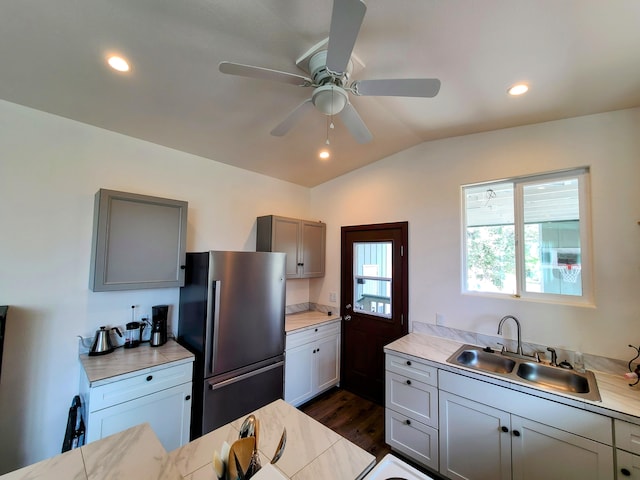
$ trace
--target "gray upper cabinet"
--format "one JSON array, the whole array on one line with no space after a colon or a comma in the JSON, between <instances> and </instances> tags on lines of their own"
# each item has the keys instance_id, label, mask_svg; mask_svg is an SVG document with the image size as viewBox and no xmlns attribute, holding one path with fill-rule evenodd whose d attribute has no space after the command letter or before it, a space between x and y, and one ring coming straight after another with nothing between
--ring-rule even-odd
<instances>
[{"instance_id":1,"label":"gray upper cabinet","mask_svg":"<svg viewBox=\"0 0 640 480\"><path fill-rule=\"evenodd\" d=\"M303 278L322 277L325 273L325 249L326 223L270 215L257 218L257 235L256 250L268 252L283 252L287 254L286 261L286 278Z\"/></svg>"},{"instance_id":2,"label":"gray upper cabinet","mask_svg":"<svg viewBox=\"0 0 640 480\"><path fill-rule=\"evenodd\" d=\"M187 212L187 202L116 191L100 189L95 196L93 235L90 280L90 288L94 291L103 291L126 290L183 286L186 244Z\"/></svg>"}]
</instances>

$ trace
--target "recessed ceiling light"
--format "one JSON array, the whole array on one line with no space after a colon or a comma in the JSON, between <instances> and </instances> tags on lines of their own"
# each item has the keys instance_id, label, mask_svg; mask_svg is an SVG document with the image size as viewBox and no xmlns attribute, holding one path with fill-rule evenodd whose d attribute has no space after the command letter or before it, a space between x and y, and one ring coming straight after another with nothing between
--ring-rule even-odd
<instances>
[{"instance_id":1,"label":"recessed ceiling light","mask_svg":"<svg viewBox=\"0 0 640 480\"><path fill-rule=\"evenodd\" d=\"M124 58L117 56L110 56L107 60L108 64L115 70L122 72L127 72L131 69L128 63Z\"/></svg>"},{"instance_id":2,"label":"recessed ceiling light","mask_svg":"<svg viewBox=\"0 0 640 480\"><path fill-rule=\"evenodd\" d=\"M327 159L330 157L330 153L329 151L325 149L320 151L319 156L322 159Z\"/></svg>"},{"instance_id":3,"label":"recessed ceiling light","mask_svg":"<svg viewBox=\"0 0 640 480\"><path fill-rule=\"evenodd\" d=\"M527 92L529 88L527 84L522 83L521 83L513 85L507 91L510 95L515 96L521 95Z\"/></svg>"}]
</instances>

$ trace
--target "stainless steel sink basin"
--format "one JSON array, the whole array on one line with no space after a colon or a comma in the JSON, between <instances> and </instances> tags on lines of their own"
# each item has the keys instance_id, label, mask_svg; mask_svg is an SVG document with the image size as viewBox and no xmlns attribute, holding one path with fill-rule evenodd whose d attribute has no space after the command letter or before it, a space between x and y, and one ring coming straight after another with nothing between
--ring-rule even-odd
<instances>
[{"instance_id":1,"label":"stainless steel sink basin","mask_svg":"<svg viewBox=\"0 0 640 480\"><path fill-rule=\"evenodd\" d=\"M447 363L493 374L501 377L549 391L562 393L583 399L595 401L601 401L594 373L589 371L584 373L527 360L518 356L512 358L495 351L477 346L465 344L461 347L448 358Z\"/></svg>"},{"instance_id":2,"label":"stainless steel sink basin","mask_svg":"<svg viewBox=\"0 0 640 480\"><path fill-rule=\"evenodd\" d=\"M512 372L516 364L515 360L493 353L487 352L481 349L475 348L466 348L457 355L454 362L467 367L495 373L508 373Z\"/></svg>"},{"instance_id":3,"label":"stainless steel sink basin","mask_svg":"<svg viewBox=\"0 0 640 480\"><path fill-rule=\"evenodd\" d=\"M590 389L589 380L586 373L582 374L573 370L565 369L527 362L520 364L517 370L517 375L522 378L535 383L543 384L551 388L562 390L575 393L589 393Z\"/></svg>"}]
</instances>

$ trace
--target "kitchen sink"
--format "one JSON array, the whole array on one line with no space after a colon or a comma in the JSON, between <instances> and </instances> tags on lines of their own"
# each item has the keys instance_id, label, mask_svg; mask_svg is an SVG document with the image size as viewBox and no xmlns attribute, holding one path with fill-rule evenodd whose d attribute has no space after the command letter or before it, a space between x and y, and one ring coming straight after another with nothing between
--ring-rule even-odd
<instances>
[{"instance_id":1,"label":"kitchen sink","mask_svg":"<svg viewBox=\"0 0 640 480\"><path fill-rule=\"evenodd\" d=\"M518 376L529 381L546 385L550 388L560 389L568 392L585 394L590 392L589 381L586 374L582 374L570 369L565 369L534 363L526 362L519 365L517 372Z\"/></svg>"},{"instance_id":2,"label":"kitchen sink","mask_svg":"<svg viewBox=\"0 0 640 480\"><path fill-rule=\"evenodd\" d=\"M595 377L592 371L579 372L528 360L521 358L512 358L488 348L465 344L450 356L446 362L478 371L490 373L507 379L526 384L548 391L563 393L586 400L601 401Z\"/></svg>"},{"instance_id":3,"label":"kitchen sink","mask_svg":"<svg viewBox=\"0 0 640 480\"><path fill-rule=\"evenodd\" d=\"M515 361L509 358L482 350L477 348L466 348L457 355L455 361L459 364L471 368L496 373L511 373L516 365Z\"/></svg>"}]
</instances>

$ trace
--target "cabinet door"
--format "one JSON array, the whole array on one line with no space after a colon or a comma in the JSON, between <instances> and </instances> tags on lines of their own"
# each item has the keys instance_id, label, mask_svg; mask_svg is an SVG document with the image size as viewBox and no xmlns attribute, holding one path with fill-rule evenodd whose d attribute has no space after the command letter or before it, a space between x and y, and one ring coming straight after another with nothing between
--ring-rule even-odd
<instances>
[{"instance_id":1,"label":"cabinet door","mask_svg":"<svg viewBox=\"0 0 640 480\"><path fill-rule=\"evenodd\" d=\"M301 220L301 235L302 245L300 258L301 268L300 276L303 278L320 277L324 276L325 272L325 249L326 227L324 223Z\"/></svg>"},{"instance_id":2,"label":"cabinet door","mask_svg":"<svg viewBox=\"0 0 640 480\"><path fill-rule=\"evenodd\" d=\"M133 426L148 422L166 450L171 451L189 442L191 402L191 383L187 383L91 413L88 418L87 433L87 443L122 431Z\"/></svg>"},{"instance_id":3,"label":"cabinet door","mask_svg":"<svg viewBox=\"0 0 640 480\"><path fill-rule=\"evenodd\" d=\"M90 277L90 288L94 291L104 291L175 287L180 287L184 285L187 218L187 202L116 191L101 189L95 195L94 225Z\"/></svg>"},{"instance_id":4,"label":"cabinet door","mask_svg":"<svg viewBox=\"0 0 640 480\"><path fill-rule=\"evenodd\" d=\"M318 393L335 385L339 382L339 373L340 363L339 359L340 345L340 335L335 335L319 340L315 345L315 366L314 368L316 377L315 388L315 393Z\"/></svg>"},{"instance_id":5,"label":"cabinet door","mask_svg":"<svg viewBox=\"0 0 640 480\"><path fill-rule=\"evenodd\" d=\"M299 405L312 396L314 392L313 375L314 348L313 344L305 344L300 346L286 350L285 355L285 401L295 406Z\"/></svg>"},{"instance_id":6,"label":"cabinet door","mask_svg":"<svg viewBox=\"0 0 640 480\"><path fill-rule=\"evenodd\" d=\"M449 478L459 480L487 480L507 480L511 478L511 453L509 427L510 429L510 414L440 390L439 401L440 451L440 472Z\"/></svg>"},{"instance_id":7,"label":"cabinet door","mask_svg":"<svg viewBox=\"0 0 640 480\"><path fill-rule=\"evenodd\" d=\"M617 449L616 454L617 473L615 478L619 480L629 479L636 480L640 480L640 456L629 453L619 449Z\"/></svg>"},{"instance_id":8,"label":"cabinet door","mask_svg":"<svg viewBox=\"0 0 640 480\"><path fill-rule=\"evenodd\" d=\"M299 220L291 219L287 218L273 217L272 233L273 237L272 247L271 251L278 252L282 252L286 253L286 265L285 270L287 278L294 278L298 277L298 265L301 261L300 257L299 248L301 241L300 235Z\"/></svg>"},{"instance_id":9,"label":"cabinet door","mask_svg":"<svg viewBox=\"0 0 640 480\"><path fill-rule=\"evenodd\" d=\"M611 479L614 474L612 447L545 425L513 415L511 419L513 476L513 480L566 479L595 480Z\"/></svg>"}]
</instances>

